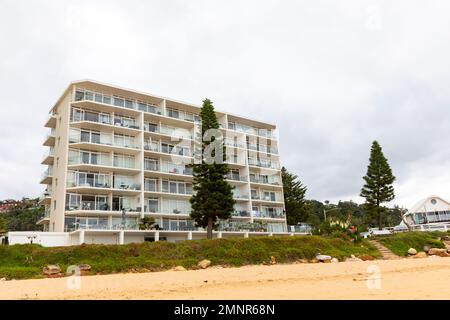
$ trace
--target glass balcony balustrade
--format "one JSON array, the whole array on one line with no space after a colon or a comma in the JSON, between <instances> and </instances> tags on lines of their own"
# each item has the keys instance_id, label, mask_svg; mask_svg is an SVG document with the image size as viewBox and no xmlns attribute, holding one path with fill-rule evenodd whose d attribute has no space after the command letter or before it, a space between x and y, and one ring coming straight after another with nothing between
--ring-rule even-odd
<instances>
[{"instance_id":1,"label":"glass balcony balustrade","mask_svg":"<svg viewBox=\"0 0 450 320\"><path fill-rule=\"evenodd\" d=\"M258 218L272 218L281 219L286 217L285 213L282 209L272 208L274 209L270 209L262 210L258 211L252 210L252 216Z\"/></svg>"},{"instance_id":2,"label":"glass balcony balustrade","mask_svg":"<svg viewBox=\"0 0 450 320\"><path fill-rule=\"evenodd\" d=\"M75 129L71 129L69 135L69 143L91 143L119 147L131 148L135 149L139 148L135 142L135 138L131 136L100 132L80 131Z\"/></svg>"},{"instance_id":3,"label":"glass balcony balustrade","mask_svg":"<svg viewBox=\"0 0 450 320\"><path fill-rule=\"evenodd\" d=\"M245 182L247 181L247 176L242 176L238 174L229 173L228 175L227 173L227 179L229 180Z\"/></svg>"},{"instance_id":4,"label":"glass balcony balustrade","mask_svg":"<svg viewBox=\"0 0 450 320\"><path fill-rule=\"evenodd\" d=\"M106 94L81 89L77 89L75 93L74 102L85 101L90 101L109 105L124 108L136 110L154 114L162 115L161 108L156 105L136 100L128 99L121 97L117 96L113 96Z\"/></svg>"},{"instance_id":5,"label":"glass balcony balustrade","mask_svg":"<svg viewBox=\"0 0 450 320\"><path fill-rule=\"evenodd\" d=\"M248 165L253 166L255 166L263 168L275 169L279 170L280 169L280 165L278 161L262 160L258 160L250 158L248 158Z\"/></svg>"}]
</instances>

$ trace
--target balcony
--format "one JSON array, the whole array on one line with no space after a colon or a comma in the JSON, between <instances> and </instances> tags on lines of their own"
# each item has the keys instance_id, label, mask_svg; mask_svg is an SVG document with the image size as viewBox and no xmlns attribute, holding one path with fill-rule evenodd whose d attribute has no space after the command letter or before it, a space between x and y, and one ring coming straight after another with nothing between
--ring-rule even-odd
<instances>
[{"instance_id":1,"label":"balcony","mask_svg":"<svg viewBox=\"0 0 450 320\"><path fill-rule=\"evenodd\" d=\"M144 159L144 170L149 171L165 173L183 175L193 176L193 171L191 167L187 167L183 165L178 165L171 163L163 163L159 164L154 162L145 161Z\"/></svg>"},{"instance_id":2,"label":"balcony","mask_svg":"<svg viewBox=\"0 0 450 320\"><path fill-rule=\"evenodd\" d=\"M136 144L133 137L119 135L115 135L101 132L102 133L89 134L89 132L78 132L76 133L72 132L69 137L69 144L75 144L86 143L113 147L118 149L122 148L133 149L137 149L139 148Z\"/></svg>"},{"instance_id":3,"label":"balcony","mask_svg":"<svg viewBox=\"0 0 450 320\"><path fill-rule=\"evenodd\" d=\"M192 140L194 136L185 129L174 129L161 125L163 126L149 124L145 124L144 129L146 132L155 133L171 137L171 138Z\"/></svg>"},{"instance_id":4,"label":"balcony","mask_svg":"<svg viewBox=\"0 0 450 320\"><path fill-rule=\"evenodd\" d=\"M273 154L277 155L278 153L278 149L275 147L263 145L255 144L247 144L247 146L248 150L257 151L261 153L269 154Z\"/></svg>"},{"instance_id":5,"label":"balcony","mask_svg":"<svg viewBox=\"0 0 450 320\"><path fill-rule=\"evenodd\" d=\"M247 182L247 176L242 176L235 174L230 173L228 174L227 175L227 179L232 181Z\"/></svg>"},{"instance_id":6,"label":"balcony","mask_svg":"<svg viewBox=\"0 0 450 320\"><path fill-rule=\"evenodd\" d=\"M228 221L220 221L219 224L218 229L219 231L238 232L268 232L268 229L266 224L260 223L242 222Z\"/></svg>"},{"instance_id":7,"label":"balcony","mask_svg":"<svg viewBox=\"0 0 450 320\"><path fill-rule=\"evenodd\" d=\"M54 147L50 147L48 151L44 153L43 159L41 163L41 164L48 165L53 165L54 163L54 158L55 152Z\"/></svg>"},{"instance_id":8,"label":"balcony","mask_svg":"<svg viewBox=\"0 0 450 320\"><path fill-rule=\"evenodd\" d=\"M250 175L250 183L259 184L267 184L279 186L281 185L279 177L258 177Z\"/></svg>"},{"instance_id":9,"label":"balcony","mask_svg":"<svg viewBox=\"0 0 450 320\"><path fill-rule=\"evenodd\" d=\"M249 200L249 196L244 194L243 195L239 194L233 194L233 199L235 199L237 201L247 201Z\"/></svg>"},{"instance_id":10,"label":"balcony","mask_svg":"<svg viewBox=\"0 0 450 320\"><path fill-rule=\"evenodd\" d=\"M145 141L144 146L144 150L152 152L155 152L167 154L173 156L192 157L191 151L190 148L178 146L174 146L165 144L161 144L154 142L150 143Z\"/></svg>"},{"instance_id":11,"label":"balcony","mask_svg":"<svg viewBox=\"0 0 450 320\"><path fill-rule=\"evenodd\" d=\"M51 166L49 166L44 172L42 175L41 179L40 184L50 184L52 183L53 175L53 167Z\"/></svg>"},{"instance_id":12,"label":"balcony","mask_svg":"<svg viewBox=\"0 0 450 320\"><path fill-rule=\"evenodd\" d=\"M231 130L251 135L264 137L270 139L276 139L276 136L274 131L269 129L261 129L233 122L229 122L228 125L228 129Z\"/></svg>"},{"instance_id":13,"label":"balcony","mask_svg":"<svg viewBox=\"0 0 450 320\"><path fill-rule=\"evenodd\" d=\"M50 219L50 207L46 207L44 213L39 217L37 222L36 223L37 225L46 224Z\"/></svg>"},{"instance_id":14,"label":"balcony","mask_svg":"<svg viewBox=\"0 0 450 320\"><path fill-rule=\"evenodd\" d=\"M234 217L249 218L251 216L250 212L245 210L237 210L232 213L232 217Z\"/></svg>"},{"instance_id":15,"label":"balcony","mask_svg":"<svg viewBox=\"0 0 450 320\"><path fill-rule=\"evenodd\" d=\"M41 205L49 205L51 203L52 191L47 189L40 195L38 204Z\"/></svg>"},{"instance_id":16,"label":"balcony","mask_svg":"<svg viewBox=\"0 0 450 320\"><path fill-rule=\"evenodd\" d=\"M55 128L57 123L57 115L54 113L52 113L47 120L44 126L48 128Z\"/></svg>"},{"instance_id":17,"label":"balcony","mask_svg":"<svg viewBox=\"0 0 450 320\"><path fill-rule=\"evenodd\" d=\"M56 135L55 130L53 127L47 135L43 144L44 146L53 147L55 146L55 142L56 138L55 133Z\"/></svg>"},{"instance_id":18,"label":"balcony","mask_svg":"<svg viewBox=\"0 0 450 320\"><path fill-rule=\"evenodd\" d=\"M101 93L81 89L77 89L75 94L74 101L77 102L87 102L87 101L126 109L130 109L155 114L161 115L161 108L153 104L125 98L117 96L113 96Z\"/></svg>"},{"instance_id":19,"label":"balcony","mask_svg":"<svg viewBox=\"0 0 450 320\"><path fill-rule=\"evenodd\" d=\"M280 166L279 162L275 161L271 161L269 160L265 161L257 160L250 158L248 160L248 165L250 166L254 166L269 169L280 170Z\"/></svg>"},{"instance_id":20,"label":"balcony","mask_svg":"<svg viewBox=\"0 0 450 320\"><path fill-rule=\"evenodd\" d=\"M147 192L166 194L185 197L187 196L189 197L193 194L192 185L193 184L181 182L172 182L170 186L171 187L163 186L162 187L158 184L152 183L148 180L146 179L144 182L144 191Z\"/></svg>"},{"instance_id":21,"label":"balcony","mask_svg":"<svg viewBox=\"0 0 450 320\"><path fill-rule=\"evenodd\" d=\"M117 115L114 117L108 113L102 113L80 109L73 108L72 111L70 121L72 127L76 127L80 129L90 129L98 131L104 130L105 126L109 126L110 131L114 126L114 132L117 133L128 134L132 135L136 134L136 130L140 130L139 126L136 122L134 118L130 117L121 116Z\"/></svg>"},{"instance_id":22,"label":"balcony","mask_svg":"<svg viewBox=\"0 0 450 320\"><path fill-rule=\"evenodd\" d=\"M252 216L255 218L265 218L280 219L284 219L286 216L284 211L282 210L265 210L261 211L252 211Z\"/></svg>"}]
</instances>

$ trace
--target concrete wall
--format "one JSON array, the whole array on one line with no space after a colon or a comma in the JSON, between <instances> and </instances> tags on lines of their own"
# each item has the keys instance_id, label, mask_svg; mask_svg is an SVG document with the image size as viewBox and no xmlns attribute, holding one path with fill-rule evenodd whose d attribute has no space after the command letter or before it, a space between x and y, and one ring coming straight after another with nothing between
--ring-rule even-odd
<instances>
[{"instance_id":1,"label":"concrete wall","mask_svg":"<svg viewBox=\"0 0 450 320\"><path fill-rule=\"evenodd\" d=\"M43 246L49 247L62 246L67 246L71 244L69 240L69 234L62 232L34 232L32 231L28 232L8 232L9 245L20 244L31 244L31 237L33 237L33 244L39 244Z\"/></svg>"}]
</instances>

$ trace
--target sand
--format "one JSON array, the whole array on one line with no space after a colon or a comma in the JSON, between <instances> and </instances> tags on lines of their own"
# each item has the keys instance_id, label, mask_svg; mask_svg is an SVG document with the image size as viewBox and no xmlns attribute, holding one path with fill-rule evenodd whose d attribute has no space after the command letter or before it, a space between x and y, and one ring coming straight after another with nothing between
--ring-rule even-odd
<instances>
[{"instance_id":1,"label":"sand","mask_svg":"<svg viewBox=\"0 0 450 320\"><path fill-rule=\"evenodd\" d=\"M81 289L68 289L67 282L74 284L73 279L65 278L26 280L0 281L0 299L450 299L450 258L425 258L356 262L345 262L329 264L297 264L262 266L249 266L238 268L218 268L214 267L202 270L120 274L81 277Z\"/></svg>"}]
</instances>

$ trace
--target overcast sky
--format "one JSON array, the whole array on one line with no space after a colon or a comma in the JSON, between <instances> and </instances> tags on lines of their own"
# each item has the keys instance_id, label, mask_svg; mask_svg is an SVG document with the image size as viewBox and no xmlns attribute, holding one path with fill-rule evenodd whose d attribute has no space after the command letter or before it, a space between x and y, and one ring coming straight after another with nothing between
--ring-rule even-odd
<instances>
[{"instance_id":1,"label":"overcast sky","mask_svg":"<svg viewBox=\"0 0 450 320\"><path fill-rule=\"evenodd\" d=\"M50 108L71 81L87 78L198 104L206 97L210 98L218 109L275 123L279 126L281 159L284 166L298 175L308 188L307 197L323 201L352 200L360 202L359 193L367 167L371 141L378 139L396 177L396 198L393 203L409 207L422 198L434 193L450 200L450 89L450 1L444 1L211 1L92 1L2 0L0 14L0 90L1 94L0 159L0 199L38 196L45 188L38 183L45 168L40 163L46 148L41 145L47 130L43 127Z\"/></svg>"}]
</instances>

